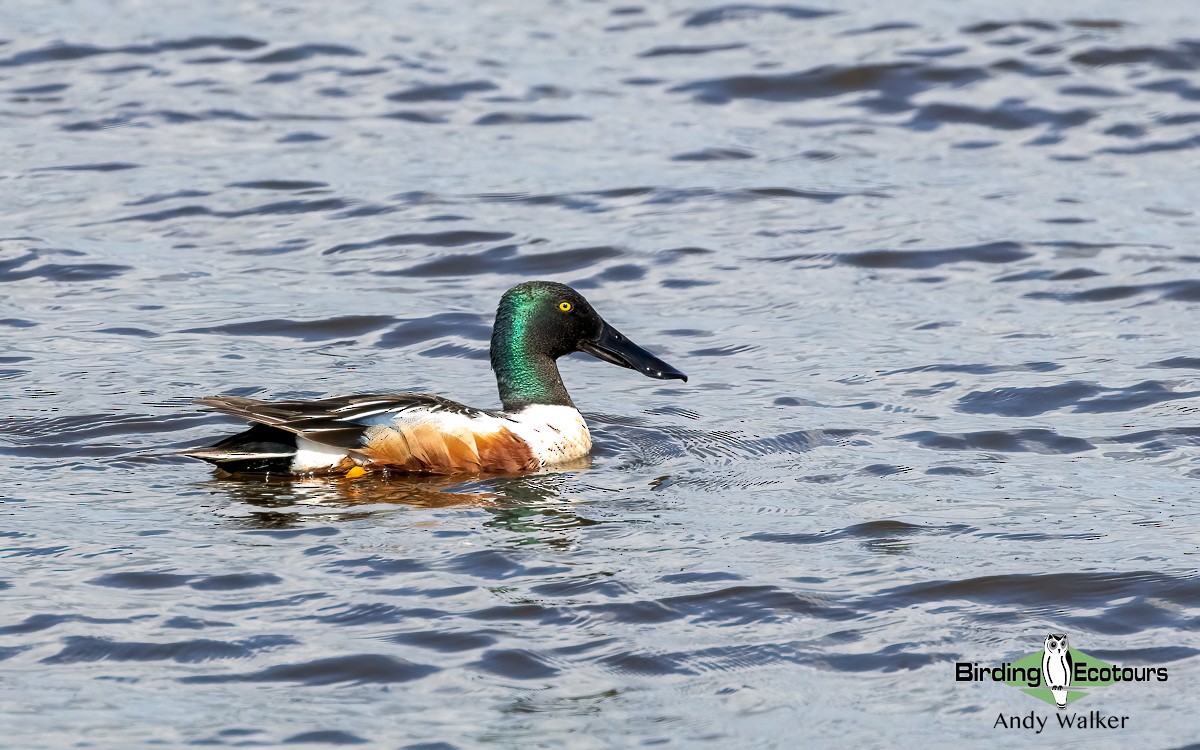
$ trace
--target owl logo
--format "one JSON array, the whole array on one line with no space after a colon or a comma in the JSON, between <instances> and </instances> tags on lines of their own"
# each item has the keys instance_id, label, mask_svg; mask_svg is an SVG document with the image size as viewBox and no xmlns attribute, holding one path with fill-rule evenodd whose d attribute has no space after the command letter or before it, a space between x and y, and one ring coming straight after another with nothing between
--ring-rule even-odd
<instances>
[{"instance_id":1,"label":"owl logo","mask_svg":"<svg viewBox=\"0 0 1200 750\"><path fill-rule=\"evenodd\" d=\"M1058 709L1063 710L1067 707L1069 689L1071 682L1073 667L1073 663L1066 634L1049 634L1045 640L1042 658L1042 677L1043 685L1051 691Z\"/></svg>"}]
</instances>

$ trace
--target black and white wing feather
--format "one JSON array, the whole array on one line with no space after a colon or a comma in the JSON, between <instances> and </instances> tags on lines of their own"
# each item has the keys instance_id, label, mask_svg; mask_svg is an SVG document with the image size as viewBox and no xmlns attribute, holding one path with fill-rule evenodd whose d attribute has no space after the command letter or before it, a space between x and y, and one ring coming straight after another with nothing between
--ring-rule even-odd
<instances>
[{"instance_id":1,"label":"black and white wing feather","mask_svg":"<svg viewBox=\"0 0 1200 750\"><path fill-rule=\"evenodd\" d=\"M213 396L197 399L195 403L229 415L240 417L253 424L264 425L286 431L320 444L343 449L360 448L362 436L369 427L386 421L391 416L415 409L430 412L449 412L471 416L491 414L441 397L425 394L369 394L329 398L311 401L264 401L234 396Z\"/></svg>"}]
</instances>

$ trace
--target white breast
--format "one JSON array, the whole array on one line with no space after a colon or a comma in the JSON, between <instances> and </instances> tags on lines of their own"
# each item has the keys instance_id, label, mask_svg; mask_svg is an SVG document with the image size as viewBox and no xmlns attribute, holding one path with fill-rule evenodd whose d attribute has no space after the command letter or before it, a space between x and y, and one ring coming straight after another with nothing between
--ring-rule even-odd
<instances>
[{"instance_id":1,"label":"white breast","mask_svg":"<svg viewBox=\"0 0 1200 750\"><path fill-rule=\"evenodd\" d=\"M592 445L590 434L582 415L575 408L568 406L532 405L507 415L508 428L526 442L543 465L555 464L576 459L588 454Z\"/></svg>"}]
</instances>

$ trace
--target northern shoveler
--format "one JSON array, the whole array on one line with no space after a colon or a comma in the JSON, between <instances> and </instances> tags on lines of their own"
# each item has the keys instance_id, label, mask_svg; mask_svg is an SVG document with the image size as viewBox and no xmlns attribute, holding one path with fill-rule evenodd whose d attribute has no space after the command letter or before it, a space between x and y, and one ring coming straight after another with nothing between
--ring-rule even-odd
<instances>
[{"instance_id":1,"label":"northern shoveler","mask_svg":"<svg viewBox=\"0 0 1200 750\"><path fill-rule=\"evenodd\" d=\"M564 284L536 280L517 285L502 295L489 346L503 410L475 409L438 396L419 394L358 395L317 400L268 402L233 396L211 396L196 400L198 404L248 420L251 428L208 447L184 452L230 472L295 475L342 473L350 477L376 470L431 474L449 474L486 471L508 472L529 470L586 456L592 445L589 430L562 382L556 359L578 350L654 378L687 380L685 375L629 340L604 320L581 294Z\"/></svg>"}]
</instances>

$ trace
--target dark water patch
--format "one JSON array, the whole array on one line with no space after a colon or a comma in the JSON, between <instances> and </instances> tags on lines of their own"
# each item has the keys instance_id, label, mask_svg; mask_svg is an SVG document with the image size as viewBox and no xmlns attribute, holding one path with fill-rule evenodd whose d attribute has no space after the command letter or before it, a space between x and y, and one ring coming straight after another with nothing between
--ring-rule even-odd
<instances>
[{"instance_id":1,"label":"dark water patch","mask_svg":"<svg viewBox=\"0 0 1200 750\"><path fill-rule=\"evenodd\" d=\"M298 594L290 597L267 600L249 601L221 604L206 605L199 608L205 610L217 612L238 612L300 606L306 604L311 601L328 597L328 593L310 593L306 594Z\"/></svg>"},{"instance_id":2,"label":"dark water patch","mask_svg":"<svg viewBox=\"0 0 1200 750\"><path fill-rule=\"evenodd\" d=\"M900 374L907 374L925 372L937 372L960 373L979 375L987 375L1008 372L1049 372L1062 369L1061 365L1051 362L1028 362L1014 365L962 364L952 364L948 363L918 366L887 371L880 374L885 377Z\"/></svg>"},{"instance_id":3,"label":"dark water patch","mask_svg":"<svg viewBox=\"0 0 1200 750\"><path fill-rule=\"evenodd\" d=\"M888 197L887 195L875 192L851 193L836 191L830 191L777 187L751 188L737 191L734 196L753 200L765 198L792 198L818 201L824 203L831 203L853 195L882 198Z\"/></svg>"},{"instance_id":4,"label":"dark water patch","mask_svg":"<svg viewBox=\"0 0 1200 750\"><path fill-rule=\"evenodd\" d=\"M1200 397L1200 391L1174 391L1169 385L1156 381L1145 381L1125 388L1114 389L1095 398L1082 402L1076 407L1075 411L1086 413L1105 413L1127 411L1167 401Z\"/></svg>"},{"instance_id":5,"label":"dark water patch","mask_svg":"<svg viewBox=\"0 0 1200 750\"><path fill-rule=\"evenodd\" d=\"M667 654L622 652L602 658L598 662L608 670L620 674L626 674L644 676L659 676L683 674L695 674L691 670L687 669L679 659Z\"/></svg>"},{"instance_id":6,"label":"dark water patch","mask_svg":"<svg viewBox=\"0 0 1200 750\"><path fill-rule=\"evenodd\" d=\"M1035 31L1056 31L1059 27L1055 24L1045 21L1029 19L1010 21L986 21L963 27L961 31L968 34L992 34L999 31L1013 29L1023 29Z\"/></svg>"},{"instance_id":7,"label":"dark water patch","mask_svg":"<svg viewBox=\"0 0 1200 750\"><path fill-rule=\"evenodd\" d=\"M429 569L426 565L412 558L388 558L376 556L346 560L338 560L330 564L330 571L336 573L352 573L355 578L376 578L405 573L421 572Z\"/></svg>"},{"instance_id":8,"label":"dark water patch","mask_svg":"<svg viewBox=\"0 0 1200 750\"><path fill-rule=\"evenodd\" d=\"M36 327L38 323L30 320L19 318L4 318L0 320L0 327L4 327L20 329ZM0 363L13 363L21 361L28 361L31 357L0 357Z\"/></svg>"},{"instance_id":9,"label":"dark water patch","mask_svg":"<svg viewBox=\"0 0 1200 750\"><path fill-rule=\"evenodd\" d=\"M271 319L185 329L179 333L204 334L213 334L225 336L261 336L291 338L307 341L317 341L347 338L358 338L368 333L382 329L395 322L395 317L383 315L351 315L312 320Z\"/></svg>"},{"instance_id":10,"label":"dark water patch","mask_svg":"<svg viewBox=\"0 0 1200 750\"><path fill-rule=\"evenodd\" d=\"M544 625L566 625L578 619L564 610L538 604L517 604L515 605L499 605L470 612L466 616L472 619L486 622L525 623L538 623Z\"/></svg>"},{"instance_id":11,"label":"dark water patch","mask_svg":"<svg viewBox=\"0 0 1200 750\"><path fill-rule=\"evenodd\" d=\"M469 359L479 361L489 361L490 357L489 349L483 348L475 348L457 344L443 344L421 351L418 356L434 358Z\"/></svg>"},{"instance_id":12,"label":"dark water patch","mask_svg":"<svg viewBox=\"0 0 1200 750\"><path fill-rule=\"evenodd\" d=\"M79 622L99 624L112 623L128 623L133 621L127 618L109 619L96 618L79 615L41 613L28 616L21 622L6 626L0 626L0 635L22 635L42 631L66 622Z\"/></svg>"},{"instance_id":13,"label":"dark water patch","mask_svg":"<svg viewBox=\"0 0 1200 750\"><path fill-rule=\"evenodd\" d=\"M73 415L50 418L12 418L8 421L0 423L0 433L21 437L24 444L31 445L47 445L59 448L92 439L108 437L123 437L144 433L158 433L171 432L204 423L204 419L194 414L177 413L156 415L132 414L95 414Z\"/></svg>"},{"instance_id":14,"label":"dark water patch","mask_svg":"<svg viewBox=\"0 0 1200 750\"><path fill-rule=\"evenodd\" d=\"M540 596L555 597L573 597L591 594L616 598L628 593L628 588L614 580L609 574L603 574L596 576L584 576L564 578L530 587L530 591Z\"/></svg>"},{"instance_id":15,"label":"dark water patch","mask_svg":"<svg viewBox=\"0 0 1200 750\"><path fill-rule=\"evenodd\" d=\"M287 134L275 140L277 143L288 144L310 143L328 140L329 136L319 134L305 131Z\"/></svg>"},{"instance_id":16,"label":"dark water patch","mask_svg":"<svg viewBox=\"0 0 1200 750\"><path fill-rule=\"evenodd\" d=\"M118 54L151 55L169 52L193 50L212 47L237 51L254 50L267 44L260 41L243 37L224 37L201 36L177 40L166 40L151 44L142 44L111 48L82 44L54 43L38 49L28 50L0 60L0 67L12 67L26 65L77 60L100 55Z\"/></svg>"},{"instance_id":17,"label":"dark water patch","mask_svg":"<svg viewBox=\"0 0 1200 750\"><path fill-rule=\"evenodd\" d=\"M192 589L204 591L227 591L240 590L282 583L283 579L273 573L244 573L209 576L188 584Z\"/></svg>"},{"instance_id":18,"label":"dark water patch","mask_svg":"<svg viewBox=\"0 0 1200 750\"><path fill-rule=\"evenodd\" d=\"M445 338L454 337L477 341L490 341L491 327L480 314L454 312L436 314L403 322L381 336L375 346L383 348L405 348L423 342Z\"/></svg>"},{"instance_id":19,"label":"dark water patch","mask_svg":"<svg viewBox=\"0 0 1200 750\"><path fill-rule=\"evenodd\" d=\"M1163 114L1157 115L1154 119L1161 125L1171 126L1180 125L1191 125L1195 122L1200 122L1200 111L1193 113Z\"/></svg>"},{"instance_id":20,"label":"dark water patch","mask_svg":"<svg viewBox=\"0 0 1200 750\"><path fill-rule=\"evenodd\" d=\"M170 618L162 623L163 627L175 629L194 630L200 630L215 627L234 627L234 623L226 622L205 620L183 615Z\"/></svg>"},{"instance_id":21,"label":"dark water patch","mask_svg":"<svg viewBox=\"0 0 1200 750\"><path fill-rule=\"evenodd\" d=\"M587 418L589 423L598 422L592 434L599 434L604 442L597 441L596 453L601 455L611 451L625 452L633 450L640 454L644 462L654 464L671 457L688 455L698 458L740 458L805 453L818 446L844 442L858 432L843 429L802 430L763 437L746 436L734 431L706 431L675 427L670 425L640 426L621 424L589 414Z\"/></svg>"},{"instance_id":22,"label":"dark water patch","mask_svg":"<svg viewBox=\"0 0 1200 750\"><path fill-rule=\"evenodd\" d=\"M1004 533L991 532L982 532L976 535L981 538L996 539L1017 542L1065 542L1071 540L1087 540L1091 541L1103 539L1103 535L1094 533L1065 534L1053 533L1031 532Z\"/></svg>"},{"instance_id":23,"label":"dark water patch","mask_svg":"<svg viewBox=\"0 0 1200 750\"><path fill-rule=\"evenodd\" d=\"M67 165L35 169L36 172L55 171L86 172L92 171L97 172L107 172L122 171L139 168L143 166L139 164L124 162L103 162L101 163L94 163Z\"/></svg>"},{"instance_id":24,"label":"dark water patch","mask_svg":"<svg viewBox=\"0 0 1200 750\"><path fill-rule=\"evenodd\" d=\"M1184 369L1200 369L1200 357L1192 357L1180 356L1151 363L1149 366Z\"/></svg>"},{"instance_id":25,"label":"dark water patch","mask_svg":"<svg viewBox=\"0 0 1200 750\"><path fill-rule=\"evenodd\" d=\"M696 161L700 162L717 161L729 161L750 159L754 158L754 154L742 150L732 149L711 148L692 152L681 153L671 157L672 161Z\"/></svg>"},{"instance_id":26,"label":"dark water patch","mask_svg":"<svg viewBox=\"0 0 1200 750\"><path fill-rule=\"evenodd\" d=\"M1123 666L1144 665L1158 665L1192 658L1200 654L1200 649L1184 646L1164 646L1160 647L1117 649L1089 649L1088 654L1113 664L1118 664Z\"/></svg>"},{"instance_id":27,"label":"dark water patch","mask_svg":"<svg viewBox=\"0 0 1200 750\"><path fill-rule=\"evenodd\" d=\"M488 273L530 277L565 273L591 267L602 261L622 256L626 252L619 248L608 246L586 247L563 250L516 254L516 246L508 245L493 248L483 253L449 255L414 265L402 270L381 272L381 275L428 277L474 275Z\"/></svg>"},{"instance_id":28,"label":"dark water patch","mask_svg":"<svg viewBox=\"0 0 1200 750\"><path fill-rule=\"evenodd\" d=\"M1037 65L1025 59L1010 58L995 62L988 66L989 70L1015 74L1037 79L1053 77L1061 77L1070 75L1070 70L1066 67L1055 65Z\"/></svg>"},{"instance_id":29,"label":"dark water patch","mask_svg":"<svg viewBox=\"0 0 1200 750\"><path fill-rule=\"evenodd\" d=\"M420 102L437 101L442 102L459 101L471 94L497 90L498 88L495 84L485 80L478 80L453 84L420 86L389 94L386 98L391 101L400 102Z\"/></svg>"},{"instance_id":30,"label":"dark water patch","mask_svg":"<svg viewBox=\"0 0 1200 750\"><path fill-rule=\"evenodd\" d=\"M1015 417L1033 416L1073 406L1071 411L1083 413L1103 413L1127 411L1166 401L1199 397L1200 391L1174 392L1169 386L1157 381L1147 381L1122 388L1109 388L1093 382L1072 381L1062 384L1021 388L1000 388L987 391L974 391L959 399L954 408L963 413L988 414Z\"/></svg>"},{"instance_id":31,"label":"dark water patch","mask_svg":"<svg viewBox=\"0 0 1200 750\"><path fill-rule=\"evenodd\" d=\"M498 639L484 631L470 632L451 632L430 630L410 633L399 633L388 638L388 640L402 645L408 645L428 649L442 653L455 653L486 648L496 643Z\"/></svg>"},{"instance_id":32,"label":"dark water patch","mask_svg":"<svg viewBox=\"0 0 1200 750\"><path fill-rule=\"evenodd\" d=\"M688 652L654 653L623 653L610 656L602 662L615 671L634 674L661 675L671 674L690 675L712 672L736 672L776 664L801 665L820 670L852 673L910 671L953 659L952 654L931 654L916 652L914 643L896 643L872 653L846 653L829 650L821 651L806 649L795 643L755 643L702 649Z\"/></svg>"},{"instance_id":33,"label":"dark water patch","mask_svg":"<svg viewBox=\"0 0 1200 750\"><path fill-rule=\"evenodd\" d=\"M1069 19L1065 21L1065 25L1077 28L1101 30L1116 30L1126 28L1131 24L1124 21L1113 19Z\"/></svg>"},{"instance_id":34,"label":"dark water patch","mask_svg":"<svg viewBox=\"0 0 1200 750\"><path fill-rule=\"evenodd\" d=\"M174 574L167 572L136 572L130 571L104 575L87 582L98 586L142 590L151 590L187 586L199 590L215 590L219 592L264 586L282 582L282 578L268 572L264 574L234 574L215 576L201 576Z\"/></svg>"},{"instance_id":35,"label":"dark water patch","mask_svg":"<svg viewBox=\"0 0 1200 750\"><path fill-rule=\"evenodd\" d=\"M883 590L865 602L874 611L903 609L914 606L959 602L1014 607L1005 616L1006 622L1027 621L1030 616L1053 615L1070 622L1079 618L1064 617L1061 613L1083 611L1109 612L1127 599L1138 604L1153 602L1139 613L1142 618L1138 630L1178 626L1182 614L1177 608L1193 608L1200 604L1200 587L1193 576L1174 576L1153 571L1093 572L995 575L957 580L940 580L906 585Z\"/></svg>"},{"instance_id":36,"label":"dark water patch","mask_svg":"<svg viewBox=\"0 0 1200 750\"><path fill-rule=\"evenodd\" d=\"M742 585L694 594L660 599L654 602L666 611L695 623L714 623L729 627L742 627L751 623L784 621L796 616L833 620L852 619L860 614L822 595L801 593L767 585Z\"/></svg>"},{"instance_id":37,"label":"dark water patch","mask_svg":"<svg viewBox=\"0 0 1200 750\"><path fill-rule=\"evenodd\" d=\"M84 636L71 636L64 639L65 646L60 652L40 660L44 664L70 664L103 661L130 662L161 661L173 661L179 663L196 663L215 660L249 658L264 651L282 646L299 644L294 638L278 635L265 635L234 642L200 639L167 643L121 642L102 637Z\"/></svg>"},{"instance_id":38,"label":"dark water patch","mask_svg":"<svg viewBox=\"0 0 1200 750\"><path fill-rule=\"evenodd\" d=\"M692 350L688 352L689 356L702 357L718 357L733 356L747 352L756 351L759 347L747 344L730 345Z\"/></svg>"},{"instance_id":39,"label":"dark water patch","mask_svg":"<svg viewBox=\"0 0 1200 750\"><path fill-rule=\"evenodd\" d=\"M941 476L953 476L976 477L985 476L993 472L983 469L949 465L945 465L928 468L924 473L928 475Z\"/></svg>"},{"instance_id":40,"label":"dark water patch","mask_svg":"<svg viewBox=\"0 0 1200 750\"><path fill-rule=\"evenodd\" d=\"M1079 381L1071 381L1050 386L1019 388L1001 388L988 391L974 391L959 399L956 409L966 413L976 413L997 414L1003 416L1032 416L1078 404L1083 400L1097 395L1103 391L1098 384Z\"/></svg>"},{"instance_id":41,"label":"dark water patch","mask_svg":"<svg viewBox=\"0 0 1200 750\"><path fill-rule=\"evenodd\" d=\"M469 666L475 669L508 679L522 680L547 679L560 673L560 669L547 662L544 657L524 649L498 649L485 652L481 658Z\"/></svg>"},{"instance_id":42,"label":"dark water patch","mask_svg":"<svg viewBox=\"0 0 1200 750\"><path fill-rule=\"evenodd\" d=\"M98 329L95 333L112 335L129 336L140 338L158 338L161 334L144 329L124 327Z\"/></svg>"},{"instance_id":43,"label":"dark water patch","mask_svg":"<svg viewBox=\"0 0 1200 750\"><path fill-rule=\"evenodd\" d=\"M415 246L440 247L457 247L467 245L507 240L513 237L513 233L464 230L450 230L450 231L431 233L412 233L392 235L373 241L358 243L349 243L335 246L324 251L326 255L380 247Z\"/></svg>"},{"instance_id":44,"label":"dark water patch","mask_svg":"<svg viewBox=\"0 0 1200 750\"><path fill-rule=\"evenodd\" d=\"M26 645L19 645L17 646L0 646L0 662L4 661L32 648L32 646Z\"/></svg>"},{"instance_id":45,"label":"dark water patch","mask_svg":"<svg viewBox=\"0 0 1200 750\"><path fill-rule=\"evenodd\" d=\"M88 581L92 585L133 590L155 590L180 587L188 584L197 576L160 572L148 572L126 571L124 572L106 574Z\"/></svg>"},{"instance_id":46,"label":"dark water patch","mask_svg":"<svg viewBox=\"0 0 1200 750\"><path fill-rule=\"evenodd\" d=\"M727 44L697 45L669 45L655 47L639 54L638 58L649 58L673 56L693 56L709 54L715 52L747 48L745 43L729 43Z\"/></svg>"},{"instance_id":47,"label":"dark water patch","mask_svg":"<svg viewBox=\"0 0 1200 750\"><path fill-rule=\"evenodd\" d=\"M296 191L309 190L328 187L327 183L322 182L295 180L276 180L267 180L229 183L228 187L235 188L242 188L277 191Z\"/></svg>"},{"instance_id":48,"label":"dark water patch","mask_svg":"<svg viewBox=\"0 0 1200 750\"><path fill-rule=\"evenodd\" d=\"M735 581L744 580L743 576L723 571L715 571L711 572L696 572L662 575L658 580L666 583L677 584L708 583L722 581Z\"/></svg>"},{"instance_id":49,"label":"dark water patch","mask_svg":"<svg viewBox=\"0 0 1200 750\"><path fill-rule=\"evenodd\" d=\"M147 113L147 115L159 118L164 124L186 124L209 121L257 122L262 118L234 110L219 108L213 108L194 112L187 112L176 110L163 110Z\"/></svg>"},{"instance_id":50,"label":"dark water patch","mask_svg":"<svg viewBox=\"0 0 1200 750\"><path fill-rule=\"evenodd\" d=\"M581 115L557 114L547 114L523 112L495 112L483 116L475 120L474 124L480 126L514 125L533 124L554 124L590 120L590 118Z\"/></svg>"},{"instance_id":51,"label":"dark water patch","mask_svg":"<svg viewBox=\"0 0 1200 750\"><path fill-rule=\"evenodd\" d=\"M933 88L960 88L990 77L986 70L975 67L956 68L906 62L895 62L847 66L827 65L800 72L770 75L741 75L696 81L673 87L670 92L692 94L697 101L713 104L723 104L739 99L753 99L774 102L792 102L841 96L851 93L874 92L879 95L877 100L867 103L871 108L898 111L911 109L910 97Z\"/></svg>"},{"instance_id":52,"label":"dark water patch","mask_svg":"<svg viewBox=\"0 0 1200 750\"><path fill-rule=\"evenodd\" d=\"M1180 448L1189 448L1200 446L1200 427L1175 427L1145 430L1100 438L1094 438L1098 441L1122 444L1138 444L1139 453L1148 457L1176 450Z\"/></svg>"},{"instance_id":53,"label":"dark water patch","mask_svg":"<svg viewBox=\"0 0 1200 750\"><path fill-rule=\"evenodd\" d=\"M1095 47L1073 55L1070 59L1077 64L1099 67L1114 65L1146 65L1167 70L1192 71L1200 69L1200 41L1185 41L1179 41L1175 47L1155 47L1149 46L1127 47Z\"/></svg>"},{"instance_id":54,"label":"dark water patch","mask_svg":"<svg viewBox=\"0 0 1200 750\"><path fill-rule=\"evenodd\" d=\"M1072 86L1064 86L1059 88L1059 93L1068 96L1075 96L1101 98L1119 98L1129 96L1127 94L1108 87L1097 86L1093 85L1074 85Z\"/></svg>"},{"instance_id":55,"label":"dark water patch","mask_svg":"<svg viewBox=\"0 0 1200 750\"><path fill-rule=\"evenodd\" d=\"M331 44L303 44L273 51L257 57L247 59L246 62L254 64L273 64L297 62L323 56L345 57L362 56L360 51L347 46Z\"/></svg>"},{"instance_id":56,"label":"dark water patch","mask_svg":"<svg viewBox=\"0 0 1200 750\"><path fill-rule=\"evenodd\" d=\"M320 686L344 683L353 684L386 684L407 682L423 678L440 670L436 667L411 662L403 659L382 654L356 654L345 656L320 659L307 662L274 666L255 672L235 674L201 675L181 678L180 682L188 684L255 683L288 682L311 686Z\"/></svg>"},{"instance_id":57,"label":"dark water patch","mask_svg":"<svg viewBox=\"0 0 1200 750\"><path fill-rule=\"evenodd\" d=\"M943 46L941 47L904 50L900 54L916 57L927 58L942 58L956 56L969 51L969 47L961 45Z\"/></svg>"},{"instance_id":58,"label":"dark water patch","mask_svg":"<svg viewBox=\"0 0 1200 750\"><path fill-rule=\"evenodd\" d=\"M156 223L197 216L208 216L227 219L249 216L274 216L338 210L348 208L352 204L338 197L312 200L289 200L259 205L246 209L230 211L220 211L199 205L188 205L159 211L120 217L105 223L141 222Z\"/></svg>"},{"instance_id":59,"label":"dark water patch","mask_svg":"<svg viewBox=\"0 0 1200 750\"><path fill-rule=\"evenodd\" d=\"M915 442L922 447L937 450L964 450L1012 453L1031 452L1043 454L1070 454L1084 452L1095 449L1093 444L1082 438L1061 435L1053 430L1041 428L1028 428L1009 430L991 430L963 433L943 433L931 431L920 431L901 435L897 439Z\"/></svg>"},{"instance_id":60,"label":"dark water patch","mask_svg":"<svg viewBox=\"0 0 1200 750\"><path fill-rule=\"evenodd\" d=\"M921 28L918 24L907 22L886 22L866 27L844 31L840 35L847 36L853 36L898 31L913 30Z\"/></svg>"},{"instance_id":61,"label":"dark water patch","mask_svg":"<svg viewBox=\"0 0 1200 750\"><path fill-rule=\"evenodd\" d=\"M43 547L16 547L0 548L0 553L3 553L3 557L9 558L28 557L56 557L70 550L70 547L63 545Z\"/></svg>"},{"instance_id":62,"label":"dark water patch","mask_svg":"<svg viewBox=\"0 0 1200 750\"><path fill-rule=\"evenodd\" d=\"M929 131L935 130L945 124L965 124L978 125L1000 130L1019 130L1042 125L1059 130L1076 127L1095 119L1098 115L1095 111L1084 109L1056 111L1038 107L1032 107L1013 102L1009 102L989 109L980 108L959 104L935 103L921 106L907 125L914 130Z\"/></svg>"},{"instance_id":63,"label":"dark water patch","mask_svg":"<svg viewBox=\"0 0 1200 750\"><path fill-rule=\"evenodd\" d=\"M381 603L363 603L343 607L342 609L322 615L315 615L310 618L326 624L341 626L353 626L379 624L394 624L420 620L438 620L448 617L450 613L430 608L407 608Z\"/></svg>"},{"instance_id":64,"label":"dark water patch","mask_svg":"<svg viewBox=\"0 0 1200 750\"><path fill-rule=\"evenodd\" d=\"M853 525L838 530L814 533L787 533L761 532L742 537L748 541L757 541L805 545L826 543L849 539L853 540L880 541L923 534L947 534L954 535L972 532L972 527L954 524L938 526L917 525L895 520L880 520Z\"/></svg>"},{"instance_id":65,"label":"dark water patch","mask_svg":"<svg viewBox=\"0 0 1200 750\"><path fill-rule=\"evenodd\" d=\"M972 246L929 250L874 250L837 255L839 262L853 266L867 268L927 269L949 264L970 263L1002 264L1016 262L1033 256L1021 244L1009 241L1001 241Z\"/></svg>"},{"instance_id":66,"label":"dark water patch","mask_svg":"<svg viewBox=\"0 0 1200 750\"><path fill-rule=\"evenodd\" d=\"M214 211L205 206L195 205L188 205L159 211L140 214L114 219L113 222L132 222L137 221L154 223L195 216L220 216L219 212Z\"/></svg>"},{"instance_id":67,"label":"dark water patch","mask_svg":"<svg viewBox=\"0 0 1200 750\"><path fill-rule=\"evenodd\" d=\"M1107 147L1099 150L1100 153L1106 153L1126 155L1135 155L1164 152L1188 150L1193 148L1200 147L1200 134L1171 141L1156 141L1135 146L1115 147Z\"/></svg>"},{"instance_id":68,"label":"dark water patch","mask_svg":"<svg viewBox=\"0 0 1200 750\"><path fill-rule=\"evenodd\" d=\"M213 121L258 122L261 118L234 110L219 108L212 108L207 110L195 111L165 110L130 113L101 119L78 121L64 124L60 126L61 131L74 133L85 132L99 132L128 126L143 127L152 127L155 122L167 125L190 124Z\"/></svg>"},{"instance_id":69,"label":"dark water patch","mask_svg":"<svg viewBox=\"0 0 1200 750\"><path fill-rule=\"evenodd\" d=\"M479 550L456 556L448 568L452 570L491 580L504 580L525 577L541 577L561 574L570 572L571 568L560 565L540 565L531 567L518 562L511 554L497 550Z\"/></svg>"},{"instance_id":70,"label":"dark water patch","mask_svg":"<svg viewBox=\"0 0 1200 750\"><path fill-rule=\"evenodd\" d=\"M264 529L245 532L251 536L267 537L278 540L290 540L308 536L321 537L329 537L336 536L341 533L338 529L330 526L307 526L296 529Z\"/></svg>"},{"instance_id":71,"label":"dark water patch","mask_svg":"<svg viewBox=\"0 0 1200 750\"><path fill-rule=\"evenodd\" d=\"M1006 275L992 280L999 283L1038 280L1057 281L1070 281L1096 277L1106 275L1101 272L1085 268L1075 268L1064 271L1055 271L1047 269L1032 270Z\"/></svg>"},{"instance_id":72,"label":"dark water patch","mask_svg":"<svg viewBox=\"0 0 1200 750\"><path fill-rule=\"evenodd\" d=\"M1137 89L1148 91L1174 94L1186 101L1200 101L1200 87L1183 78L1172 78L1137 85ZM1191 115L1182 115L1181 117L1187 118Z\"/></svg>"},{"instance_id":73,"label":"dark water patch","mask_svg":"<svg viewBox=\"0 0 1200 750\"><path fill-rule=\"evenodd\" d=\"M664 279L659 282L660 287L668 289L687 289L699 287L716 285L721 282L711 280L689 279Z\"/></svg>"},{"instance_id":74,"label":"dark water patch","mask_svg":"<svg viewBox=\"0 0 1200 750\"><path fill-rule=\"evenodd\" d=\"M130 206L137 206L154 204L168 200L172 200L183 198L203 197L211 195L211 192L198 190L185 189L166 193L155 194L144 198L125 202L121 205Z\"/></svg>"},{"instance_id":75,"label":"dark water patch","mask_svg":"<svg viewBox=\"0 0 1200 750\"><path fill-rule=\"evenodd\" d=\"M369 741L349 732L341 730L316 730L293 735L284 739L283 744L318 744L345 745L368 744Z\"/></svg>"},{"instance_id":76,"label":"dark water patch","mask_svg":"<svg viewBox=\"0 0 1200 750\"><path fill-rule=\"evenodd\" d=\"M35 278L53 282L75 283L108 280L113 279L133 269L129 266L109 263L46 263L30 267L21 267L27 262L38 257L36 253L29 253L14 259L0 260L0 283L22 281Z\"/></svg>"},{"instance_id":77,"label":"dark water patch","mask_svg":"<svg viewBox=\"0 0 1200 750\"><path fill-rule=\"evenodd\" d=\"M951 660L952 655L945 653L922 653L912 650L918 646L913 643L896 643L871 653L841 653L833 652L804 654L797 662L833 671L850 673L910 671Z\"/></svg>"},{"instance_id":78,"label":"dark water patch","mask_svg":"<svg viewBox=\"0 0 1200 750\"><path fill-rule=\"evenodd\" d=\"M351 204L342 199L333 198L314 200L293 200L264 204L240 211L232 212L238 216L266 216L285 215L338 210L348 208Z\"/></svg>"},{"instance_id":79,"label":"dark water patch","mask_svg":"<svg viewBox=\"0 0 1200 750\"><path fill-rule=\"evenodd\" d=\"M396 211L396 207L376 204L356 204L337 214L335 217L340 220L376 216L392 213ZM457 218L453 220L461 220Z\"/></svg>"},{"instance_id":80,"label":"dark water patch","mask_svg":"<svg viewBox=\"0 0 1200 750\"><path fill-rule=\"evenodd\" d=\"M434 112L410 110L404 110L400 111L395 111L382 115L384 118L413 123L422 124L442 124L448 122L448 118L444 115Z\"/></svg>"},{"instance_id":81,"label":"dark water patch","mask_svg":"<svg viewBox=\"0 0 1200 750\"><path fill-rule=\"evenodd\" d=\"M791 20L809 20L837 14L838 11L811 8L800 6L788 5L730 4L715 7L693 13L683 22L685 27L702 27L731 22L757 19L769 16Z\"/></svg>"},{"instance_id":82,"label":"dark water patch","mask_svg":"<svg viewBox=\"0 0 1200 750\"><path fill-rule=\"evenodd\" d=\"M58 93L62 92L70 88L72 84L62 83L38 85L11 89L11 93L22 95L42 95Z\"/></svg>"}]
</instances>

